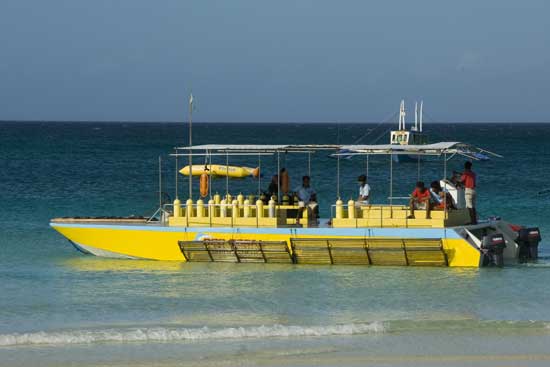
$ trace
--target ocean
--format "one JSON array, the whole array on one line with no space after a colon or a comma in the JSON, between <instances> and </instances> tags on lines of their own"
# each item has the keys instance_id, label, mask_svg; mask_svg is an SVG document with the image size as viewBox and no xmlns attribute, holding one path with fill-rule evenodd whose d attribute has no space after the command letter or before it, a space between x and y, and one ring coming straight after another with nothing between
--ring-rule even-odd
<instances>
[{"instance_id":1,"label":"ocean","mask_svg":"<svg viewBox=\"0 0 550 367\"><path fill-rule=\"evenodd\" d=\"M173 199L176 191L173 148L187 144L186 123L4 122L0 124L0 366L273 366L277 365L300 366L465 366L545 366L550 364L550 168L550 124L425 124L431 141L466 141L504 156L473 164L478 177L478 201L480 217L499 216L512 223L539 226L543 235L538 263L492 268L429 268L239 264L205 264L96 258L79 253L47 224L51 218L65 216L150 215L159 207L159 155L161 163L163 197ZM316 144L388 142L387 124L195 123L194 143L307 143ZM312 186L317 190L323 216L327 216L338 194L346 200L357 195L356 176L367 171L364 158L341 159L339 180L336 160L321 152L311 156ZM408 196L419 178L428 183L443 176L443 163L436 160L394 164L394 196ZM252 193L268 186L270 176L276 172L276 156L230 157L230 165L262 166L262 182L251 178L229 181L231 194ZM389 157L370 157L368 174L374 202L386 202L389 192ZM295 186L309 170L307 154L280 156ZM455 156L448 164L448 172L461 169L465 159ZM181 175L177 189L181 198L188 191L187 180ZM226 180L213 181L213 191L225 193ZM213 163L225 164L225 157L218 157ZM204 163L204 157L196 157L194 163Z\"/></svg>"}]
</instances>

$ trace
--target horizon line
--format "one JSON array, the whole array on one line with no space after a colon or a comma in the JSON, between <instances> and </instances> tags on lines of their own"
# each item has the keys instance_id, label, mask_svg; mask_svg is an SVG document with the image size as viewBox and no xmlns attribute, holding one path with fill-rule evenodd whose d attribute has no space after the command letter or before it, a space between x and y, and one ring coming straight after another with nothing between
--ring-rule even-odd
<instances>
[{"instance_id":1,"label":"horizon line","mask_svg":"<svg viewBox=\"0 0 550 367\"><path fill-rule=\"evenodd\" d=\"M392 123L395 121L193 121L193 124L337 124L371 124ZM155 121L109 120L6 120L0 119L0 124L3 123L116 123L139 124L188 124L188 121ZM442 121L436 122L424 121L425 124L510 124L550 124L550 121L466 121L452 121L454 122ZM409 124L414 124L414 122L409 122Z\"/></svg>"}]
</instances>

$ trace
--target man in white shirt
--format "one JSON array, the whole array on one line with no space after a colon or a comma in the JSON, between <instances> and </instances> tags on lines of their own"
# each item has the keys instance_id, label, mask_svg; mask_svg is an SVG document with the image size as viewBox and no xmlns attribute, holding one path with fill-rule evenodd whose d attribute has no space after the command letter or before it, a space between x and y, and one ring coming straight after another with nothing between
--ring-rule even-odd
<instances>
[{"instance_id":1,"label":"man in white shirt","mask_svg":"<svg viewBox=\"0 0 550 367\"><path fill-rule=\"evenodd\" d=\"M318 207L317 203L316 192L310 185L310 177L306 175L302 179L302 185L298 187L294 190L300 201L303 202L308 209L308 215L310 215L310 218L315 219L318 217Z\"/></svg>"},{"instance_id":2,"label":"man in white shirt","mask_svg":"<svg viewBox=\"0 0 550 367\"><path fill-rule=\"evenodd\" d=\"M367 182L367 180L366 176L362 174L358 177L358 181L360 185L359 190L359 196L357 200L357 205L361 206L362 205L369 205L369 201L371 188Z\"/></svg>"}]
</instances>

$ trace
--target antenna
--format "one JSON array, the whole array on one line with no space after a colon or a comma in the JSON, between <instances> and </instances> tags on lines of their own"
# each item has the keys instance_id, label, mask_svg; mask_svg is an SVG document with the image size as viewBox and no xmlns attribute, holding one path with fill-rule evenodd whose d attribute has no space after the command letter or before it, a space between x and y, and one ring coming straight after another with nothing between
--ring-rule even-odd
<instances>
[{"instance_id":1,"label":"antenna","mask_svg":"<svg viewBox=\"0 0 550 367\"><path fill-rule=\"evenodd\" d=\"M189 199L192 199L192 178L193 174L192 157L192 122L193 100L193 96L191 92L189 100Z\"/></svg>"},{"instance_id":2,"label":"antenna","mask_svg":"<svg viewBox=\"0 0 550 367\"><path fill-rule=\"evenodd\" d=\"M418 102L415 101L415 111L414 120L415 122L414 127L414 131L418 131Z\"/></svg>"},{"instance_id":3,"label":"antenna","mask_svg":"<svg viewBox=\"0 0 550 367\"><path fill-rule=\"evenodd\" d=\"M399 130L404 130L406 129L405 124L405 109L404 100L402 100L400 105L399 122Z\"/></svg>"},{"instance_id":4,"label":"antenna","mask_svg":"<svg viewBox=\"0 0 550 367\"><path fill-rule=\"evenodd\" d=\"M420 106L420 132L422 132L423 118L423 102L421 99Z\"/></svg>"}]
</instances>

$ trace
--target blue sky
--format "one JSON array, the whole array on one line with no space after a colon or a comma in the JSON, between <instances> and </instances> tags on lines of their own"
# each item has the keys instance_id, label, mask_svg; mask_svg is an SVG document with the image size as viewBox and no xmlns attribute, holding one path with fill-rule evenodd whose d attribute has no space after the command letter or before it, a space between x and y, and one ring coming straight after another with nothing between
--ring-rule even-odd
<instances>
[{"instance_id":1,"label":"blue sky","mask_svg":"<svg viewBox=\"0 0 550 367\"><path fill-rule=\"evenodd\" d=\"M444 121L550 121L548 102L550 95L550 1L471 0L455 1L433 0L338 1L182 0L0 0L0 119L57 120L181 121L186 119L187 97L191 89L197 101L196 121L379 121L397 111L401 97L407 101L410 110L415 99L424 98L426 112L434 119Z\"/></svg>"}]
</instances>

